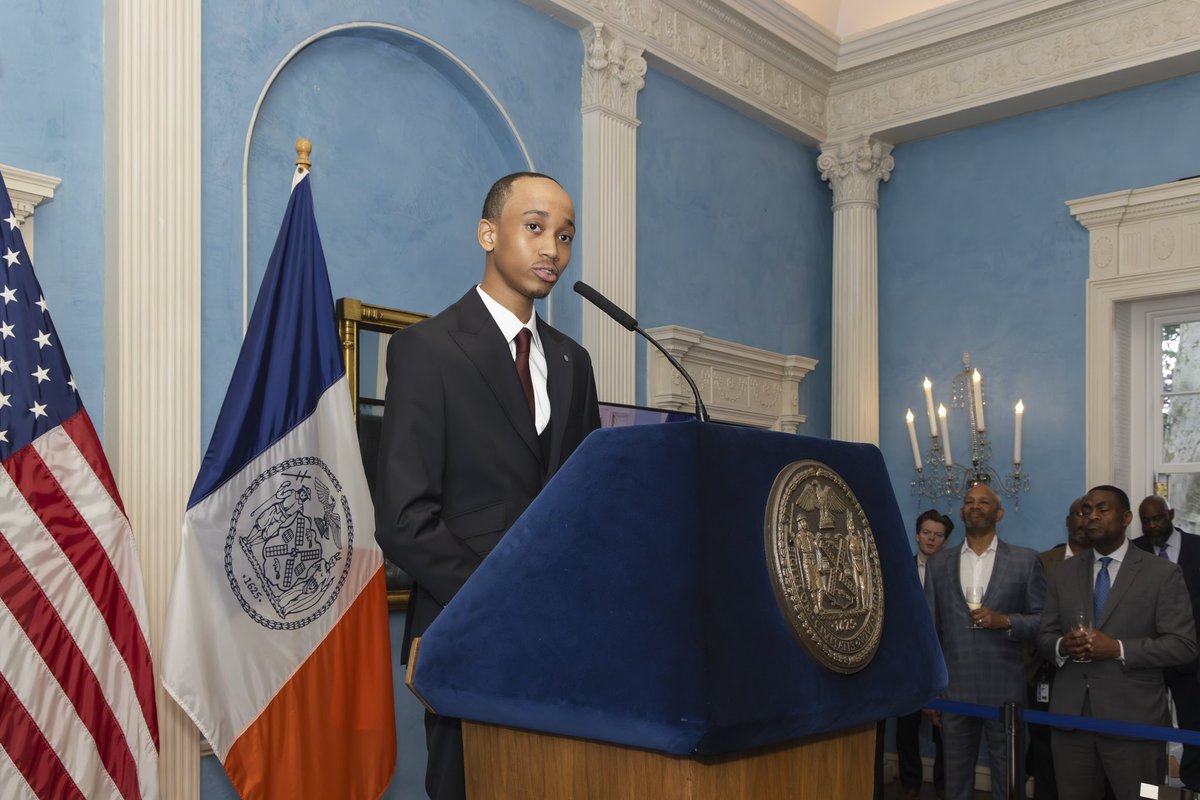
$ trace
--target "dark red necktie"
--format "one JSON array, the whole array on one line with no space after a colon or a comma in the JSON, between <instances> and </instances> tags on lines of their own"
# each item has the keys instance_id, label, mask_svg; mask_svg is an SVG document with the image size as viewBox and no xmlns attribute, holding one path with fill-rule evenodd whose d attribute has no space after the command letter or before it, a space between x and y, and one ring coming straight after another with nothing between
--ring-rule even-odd
<instances>
[{"instance_id":1,"label":"dark red necktie","mask_svg":"<svg viewBox=\"0 0 1200 800\"><path fill-rule=\"evenodd\" d=\"M516 356L515 360L516 368L527 402L531 416L536 419L534 395L529 364L530 349L532 334L528 328L522 328L518 333L515 340L516 344Z\"/></svg>"}]
</instances>

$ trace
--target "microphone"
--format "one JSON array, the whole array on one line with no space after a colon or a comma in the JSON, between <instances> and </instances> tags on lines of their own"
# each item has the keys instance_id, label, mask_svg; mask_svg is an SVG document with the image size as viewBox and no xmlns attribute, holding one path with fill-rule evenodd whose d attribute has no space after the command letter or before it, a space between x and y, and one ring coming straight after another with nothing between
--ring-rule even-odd
<instances>
[{"instance_id":1,"label":"microphone","mask_svg":"<svg viewBox=\"0 0 1200 800\"><path fill-rule=\"evenodd\" d=\"M574 285L574 291L583 297L623 327L639 334L656 347L668 361L684 378L693 392L696 405L696 415L700 422L709 422L709 416L701 398L698 388L690 375L676 359L656 340L640 327L636 319L586 283L578 280Z\"/></svg>"}]
</instances>

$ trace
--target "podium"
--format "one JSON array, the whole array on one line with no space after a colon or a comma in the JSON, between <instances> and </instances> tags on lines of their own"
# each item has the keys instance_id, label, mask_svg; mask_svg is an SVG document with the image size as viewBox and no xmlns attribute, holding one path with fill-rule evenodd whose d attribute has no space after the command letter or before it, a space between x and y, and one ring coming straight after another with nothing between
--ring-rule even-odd
<instances>
[{"instance_id":1,"label":"podium","mask_svg":"<svg viewBox=\"0 0 1200 800\"><path fill-rule=\"evenodd\" d=\"M592 434L559 471L421 639L410 665L409 685L432 711L463 719L469 798L737 798L866 797L873 782L874 721L919 709L945 687L947 676L902 521L877 447L695 422L600 430ZM772 584L765 526L766 510L777 475L791 463L819 461L840 475L863 509L880 565L884 623L873 658L853 672L834 672L812 656L794 632Z\"/></svg>"}]
</instances>

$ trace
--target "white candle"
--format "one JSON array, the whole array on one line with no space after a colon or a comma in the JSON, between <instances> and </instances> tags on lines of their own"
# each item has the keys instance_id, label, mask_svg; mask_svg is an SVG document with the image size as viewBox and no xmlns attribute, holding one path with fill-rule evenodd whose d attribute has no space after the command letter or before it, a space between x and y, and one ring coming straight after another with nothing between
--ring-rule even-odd
<instances>
[{"instance_id":1,"label":"white candle","mask_svg":"<svg viewBox=\"0 0 1200 800\"><path fill-rule=\"evenodd\" d=\"M932 391L932 385L927 375L923 382L923 386L931 437L938 437L938 432L937 418L935 415Z\"/></svg>"},{"instance_id":2,"label":"white candle","mask_svg":"<svg viewBox=\"0 0 1200 800\"><path fill-rule=\"evenodd\" d=\"M915 467L919 472L923 467L914 422L914 416L912 410L907 408L906 418L906 422Z\"/></svg>"},{"instance_id":3,"label":"white candle","mask_svg":"<svg viewBox=\"0 0 1200 800\"><path fill-rule=\"evenodd\" d=\"M1024 410L1023 401L1019 400L1015 407L1014 448L1014 464L1021 464L1022 429L1023 417Z\"/></svg>"},{"instance_id":4,"label":"white candle","mask_svg":"<svg viewBox=\"0 0 1200 800\"><path fill-rule=\"evenodd\" d=\"M939 419L942 442L944 450L944 462L947 468L952 466L952 461L951 448L947 424L947 412L943 404L939 404L937 414Z\"/></svg>"},{"instance_id":5,"label":"white candle","mask_svg":"<svg viewBox=\"0 0 1200 800\"><path fill-rule=\"evenodd\" d=\"M973 388L973 398L976 421L976 427L977 431L982 432L986 430L984 415L981 385L982 376L978 369L975 369L972 376Z\"/></svg>"}]
</instances>

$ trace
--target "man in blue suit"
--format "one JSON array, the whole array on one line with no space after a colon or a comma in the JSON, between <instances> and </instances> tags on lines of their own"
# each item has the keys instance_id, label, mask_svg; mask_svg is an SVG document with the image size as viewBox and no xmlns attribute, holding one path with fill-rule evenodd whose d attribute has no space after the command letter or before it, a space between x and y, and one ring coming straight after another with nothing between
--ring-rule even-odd
<instances>
[{"instance_id":1,"label":"man in blue suit","mask_svg":"<svg viewBox=\"0 0 1200 800\"><path fill-rule=\"evenodd\" d=\"M966 534L962 547L947 548L928 561L925 588L947 666L949 681L943 699L997 707L1009 702L1024 705L1026 698L1023 641L1037 637L1046 581L1037 551L1007 544L998 538L996 527L1005 514L998 495L984 483L969 488L960 511ZM941 719L945 766L945 795L948 800L969 800L974 794L974 772L982 734L987 737L993 799L1006 798L1007 764L1003 722L944 712ZM980 591L977 609L967 607L972 587Z\"/></svg>"}]
</instances>

